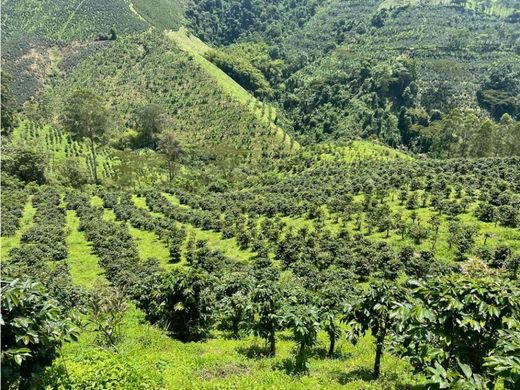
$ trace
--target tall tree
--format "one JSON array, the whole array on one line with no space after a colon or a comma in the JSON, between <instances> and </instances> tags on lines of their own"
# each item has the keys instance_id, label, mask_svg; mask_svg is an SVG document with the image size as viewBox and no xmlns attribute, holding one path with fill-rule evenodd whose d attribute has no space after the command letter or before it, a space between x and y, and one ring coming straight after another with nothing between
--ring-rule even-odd
<instances>
[{"instance_id":1,"label":"tall tree","mask_svg":"<svg viewBox=\"0 0 520 390\"><path fill-rule=\"evenodd\" d=\"M92 170L94 182L98 184L96 143L101 142L109 125L109 115L108 111L99 97L91 91L87 90L78 90L71 95L66 101L60 117L62 124L76 139L81 140L85 139L88 141L92 159Z\"/></svg>"},{"instance_id":2,"label":"tall tree","mask_svg":"<svg viewBox=\"0 0 520 390\"><path fill-rule=\"evenodd\" d=\"M15 125L15 120L14 99L10 87L11 79L10 75L2 70L1 73L1 90L0 94L1 108L1 128L2 132L9 133Z\"/></svg>"},{"instance_id":3,"label":"tall tree","mask_svg":"<svg viewBox=\"0 0 520 390\"><path fill-rule=\"evenodd\" d=\"M157 137L164 128L165 122L165 115L162 108L156 104L149 104L142 107L137 111L136 128L139 134L137 147L149 147L153 149L157 149Z\"/></svg>"},{"instance_id":4,"label":"tall tree","mask_svg":"<svg viewBox=\"0 0 520 390\"><path fill-rule=\"evenodd\" d=\"M168 163L169 182L173 181L173 176L175 164L179 159L182 153L182 148L177 138L172 130L166 130L160 134L159 138L158 147L160 152L165 155Z\"/></svg>"}]
</instances>

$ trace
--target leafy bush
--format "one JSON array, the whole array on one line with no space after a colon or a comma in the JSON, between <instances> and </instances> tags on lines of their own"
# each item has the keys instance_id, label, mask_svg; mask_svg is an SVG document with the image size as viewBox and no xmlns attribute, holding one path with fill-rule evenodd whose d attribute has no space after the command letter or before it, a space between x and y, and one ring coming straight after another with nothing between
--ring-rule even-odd
<instances>
[{"instance_id":1,"label":"leafy bush","mask_svg":"<svg viewBox=\"0 0 520 390\"><path fill-rule=\"evenodd\" d=\"M77 331L56 300L47 293L42 284L28 279L23 280L15 279L13 280L2 280L2 306L1 331L2 353L2 386L7 388L18 383L20 388L33 388L40 380L39 375L59 356L62 343L69 340L76 340Z\"/></svg>"}]
</instances>

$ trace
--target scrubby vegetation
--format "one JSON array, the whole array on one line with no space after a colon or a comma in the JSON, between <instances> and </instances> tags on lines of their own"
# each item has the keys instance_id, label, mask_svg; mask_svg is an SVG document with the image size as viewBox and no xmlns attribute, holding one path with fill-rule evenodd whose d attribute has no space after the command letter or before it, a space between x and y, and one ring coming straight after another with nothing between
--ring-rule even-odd
<instances>
[{"instance_id":1,"label":"scrubby vegetation","mask_svg":"<svg viewBox=\"0 0 520 390\"><path fill-rule=\"evenodd\" d=\"M250 389L389 389L517 389L520 385L520 169L518 13L516 1L333 0L329 1L186 1L38 2L24 0L2 4L2 41L7 47L2 74L1 248L2 252L2 386L8 389L182 389L227 388Z\"/></svg>"}]
</instances>

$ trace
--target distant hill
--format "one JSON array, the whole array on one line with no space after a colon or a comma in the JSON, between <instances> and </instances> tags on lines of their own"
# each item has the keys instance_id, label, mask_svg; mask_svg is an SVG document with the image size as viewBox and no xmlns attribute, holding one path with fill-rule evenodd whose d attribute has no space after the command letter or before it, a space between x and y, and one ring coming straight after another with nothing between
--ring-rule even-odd
<instances>
[{"instance_id":1,"label":"distant hill","mask_svg":"<svg viewBox=\"0 0 520 390\"><path fill-rule=\"evenodd\" d=\"M151 27L155 27L159 29L175 29L179 28L183 19L184 5L183 0L156 0L152 1L140 0L129 1L123 0L7 0L2 2L2 41L7 41L21 39L31 36L53 41L62 42L85 39L95 39L107 35L112 28L117 34L122 35L146 30Z\"/></svg>"},{"instance_id":2,"label":"distant hill","mask_svg":"<svg viewBox=\"0 0 520 390\"><path fill-rule=\"evenodd\" d=\"M290 149L297 145L287 133L305 145L333 139L376 138L391 146L404 146L418 152L452 155L443 151L467 142L463 124L448 123L460 111L469 112L483 124L488 118L497 126L506 113L505 122L520 120L520 13L518 0L331 0L326 2L277 0L220 0L217 5L213 0L162 0L66 1L6 0L2 6L2 68L13 76L12 88L19 107L49 89L73 88L80 79L82 83L96 82L114 91L114 68L132 73L124 87L132 91L115 96L112 102L122 114L123 123L130 126L128 104L151 101L165 107L173 116L193 118L190 125L203 127L191 142L250 134L232 147L250 149L250 138L261 138L263 146L253 142L258 150ZM189 96L182 105L170 99L172 81L166 77L153 79L149 67L174 71ZM141 61L139 45L123 49L133 38L136 43L150 30L159 36L166 30L168 38L150 39L145 61ZM165 58L170 55L182 62L171 64ZM441 129L454 128L455 137ZM516 137L508 129L505 138ZM129 102L120 103L124 95ZM224 128L227 134L217 136ZM97 68L106 72L98 75Z\"/></svg>"},{"instance_id":3,"label":"distant hill","mask_svg":"<svg viewBox=\"0 0 520 390\"><path fill-rule=\"evenodd\" d=\"M215 155L235 155L241 158L252 158L256 156L270 156L288 153L296 144L270 121L276 114L242 89L241 99L226 90L226 86L234 83L222 72L220 81L192 55L178 48L174 40L160 33L148 32L118 40L81 63L70 75L66 75L51 88L47 89L46 95L53 111L58 111L60 106L66 104L67 96L73 91L86 86L98 92L115 111L116 123L122 130L135 128L135 113L141 108L150 104L157 104L171 120L171 125L185 146L193 146L208 157Z\"/></svg>"},{"instance_id":4,"label":"distant hill","mask_svg":"<svg viewBox=\"0 0 520 390\"><path fill-rule=\"evenodd\" d=\"M520 77L519 2L506 0L487 1L473 0L334 0L318 4L311 0L302 2L259 0L243 3L233 0L224 0L221 7L213 7L211 0L194 0L187 13L188 22L194 32L218 45L228 56L235 54L243 62L244 57L262 72L270 83L275 96L304 142L313 143L332 138L357 136L368 137L375 136L392 145L404 144L426 152L429 141L420 140L410 127L425 127L458 109L471 109L479 117L489 117L498 122L505 112L516 119L520 119ZM260 59L263 54L281 63L280 70L282 78ZM265 46L263 53L253 50L244 50L245 44L252 48Z\"/></svg>"},{"instance_id":5,"label":"distant hill","mask_svg":"<svg viewBox=\"0 0 520 390\"><path fill-rule=\"evenodd\" d=\"M60 71L65 72L70 71L82 60L105 46L109 40L135 33L143 32L151 28L162 30L179 28L183 21L184 7L184 0L135 0L131 2L126 0L45 0L7 0L2 2L1 24L2 28L2 67L14 77L13 90L19 105L38 93L53 73L53 67L58 58L63 66Z\"/></svg>"}]
</instances>

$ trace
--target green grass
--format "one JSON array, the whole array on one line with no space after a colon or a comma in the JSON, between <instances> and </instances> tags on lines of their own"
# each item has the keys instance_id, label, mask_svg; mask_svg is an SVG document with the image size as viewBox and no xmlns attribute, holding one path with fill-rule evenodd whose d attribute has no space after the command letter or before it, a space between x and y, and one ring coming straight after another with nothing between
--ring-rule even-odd
<instances>
[{"instance_id":1,"label":"green grass","mask_svg":"<svg viewBox=\"0 0 520 390\"><path fill-rule=\"evenodd\" d=\"M227 239L223 239L221 233L212 231L203 230L190 224L181 224L186 227L188 235L194 234L196 239L202 240L206 240L209 248L222 251L227 257L241 261L247 261L256 254L249 250L242 250L239 248L235 238ZM162 194L174 205L179 207L190 208L185 205L181 205L177 197L167 193ZM136 206L145 209L150 212L145 200L145 199L134 196L133 199ZM157 213L152 213L152 215L165 217L163 214Z\"/></svg>"},{"instance_id":2,"label":"green grass","mask_svg":"<svg viewBox=\"0 0 520 390\"><path fill-rule=\"evenodd\" d=\"M8 236L0 237L1 249L0 253L2 262L6 261L10 250L19 246L21 237L26 230L32 225L32 221L36 211L32 204L32 196L30 196L24 208L22 217L20 220L20 227L13 236Z\"/></svg>"},{"instance_id":3,"label":"green grass","mask_svg":"<svg viewBox=\"0 0 520 390\"><path fill-rule=\"evenodd\" d=\"M96 280L103 276L103 271L99 265L97 256L91 254L91 245L87 241L84 233L78 230L80 221L75 212L69 210L66 217L68 234L66 239L68 251L67 263L70 268L70 272L73 282L78 285L83 287L90 288Z\"/></svg>"},{"instance_id":4,"label":"green grass","mask_svg":"<svg viewBox=\"0 0 520 390\"><path fill-rule=\"evenodd\" d=\"M123 332L124 337L116 352L107 351L110 355L118 357L140 374L145 375L161 388L168 389L347 389L373 389L390 388L397 383L410 384L412 379L408 364L386 353L382 362L382 376L377 382L370 379L374 356L374 345L370 336L360 339L356 346L345 340L339 341L336 356L332 359L323 358L327 343L326 335L320 333L318 345L313 349L309 363L309 375L294 375L285 369L292 364L295 345L288 332L279 333L277 343L277 356L270 358L250 356L254 350L263 347L263 340L247 336L240 340L227 339L223 333L217 332L205 342L185 343L171 339L161 330L144 322L142 312L132 307L127 314ZM93 331L85 331L81 336L79 342L66 345L64 349L64 358L71 379L81 375L83 369L80 358L98 351Z\"/></svg>"},{"instance_id":5,"label":"green grass","mask_svg":"<svg viewBox=\"0 0 520 390\"><path fill-rule=\"evenodd\" d=\"M137 229L129 225L129 231L133 239L137 246L139 257L143 260L154 257L159 260L162 267L166 269L172 268L169 262L169 250L165 243L158 239L155 233Z\"/></svg>"}]
</instances>

